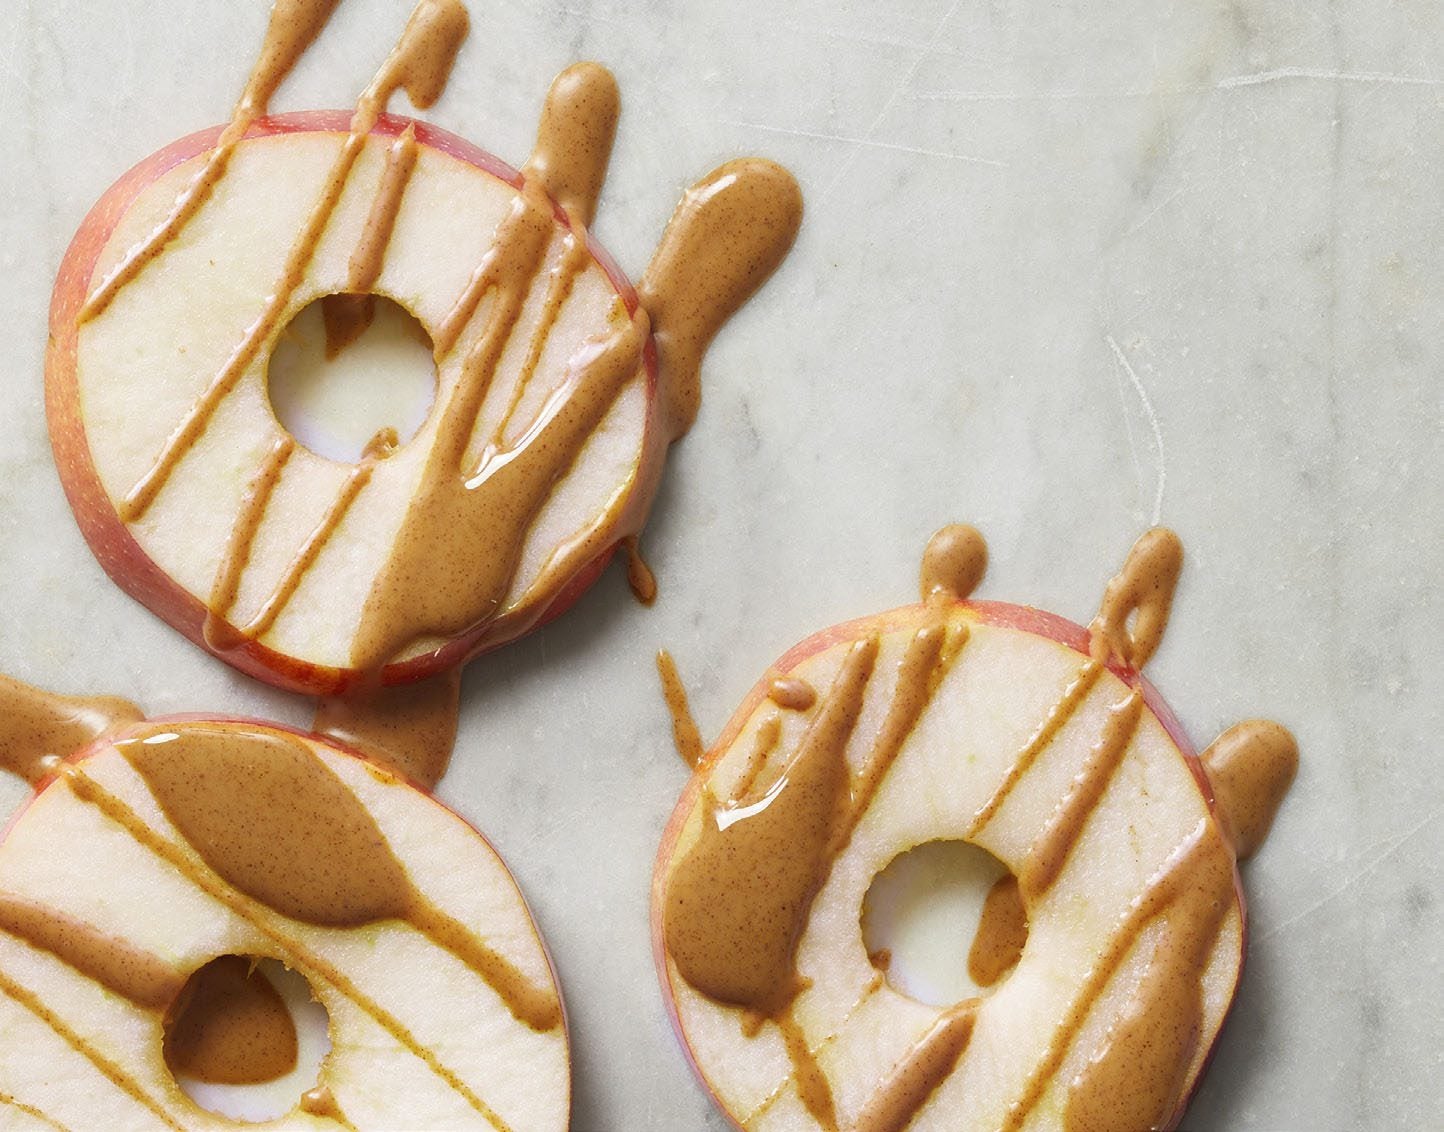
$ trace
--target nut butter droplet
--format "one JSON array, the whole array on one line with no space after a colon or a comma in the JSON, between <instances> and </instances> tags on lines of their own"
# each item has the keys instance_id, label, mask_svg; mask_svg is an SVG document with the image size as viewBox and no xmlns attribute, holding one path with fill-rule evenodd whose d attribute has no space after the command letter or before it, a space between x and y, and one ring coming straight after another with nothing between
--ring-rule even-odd
<instances>
[{"instance_id":1,"label":"nut butter droplet","mask_svg":"<svg viewBox=\"0 0 1444 1132\"><path fill-rule=\"evenodd\" d=\"M249 116L260 116L267 112L270 100L279 86L323 29L339 4L339 0L275 0L262 47L240 102L239 113Z\"/></svg>"},{"instance_id":2,"label":"nut butter droplet","mask_svg":"<svg viewBox=\"0 0 1444 1132\"><path fill-rule=\"evenodd\" d=\"M1183 561L1183 548L1178 536L1168 528L1156 527L1144 533L1132 547L1122 569L1107 585L1099 613L1090 626L1093 659L1104 663L1111 655L1128 668L1141 669L1156 650L1164 634Z\"/></svg>"},{"instance_id":3,"label":"nut butter droplet","mask_svg":"<svg viewBox=\"0 0 1444 1132\"><path fill-rule=\"evenodd\" d=\"M1018 962L1027 940L1028 922L1017 878L1010 873L1000 878L992 887L986 896L978 928L968 956L968 973L977 986L986 988L994 985Z\"/></svg>"},{"instance_id":4,"label":"nut butter droplet","mask_svg":"<svg viewBox=\"0 0 1444 1132\"><path fill-rule=\"evenodd\" d=\"M929 601L941 599L967 600L981 582L987 568L988 556L986 541L977 528L964 524L952 524L942 528L931 537L924 553L920 573L920 589L922 600Z\"/></svg>"},{"instance_id":5,"label":"nut butter droplet","mask_svg":"<svg viewBox=\"0 0 1444 1132\"><path fill-rule=\"evenodd\" d=\"M1266 837L1284 797L1295 778L1298 766L1298 750L1293 735L1278 723L1262 720L1250 720L1238 724L1224 732L1205 751L1201 758L1214 792L1216 808L1239 859L1246 859L1255 853Z\"/></svg>"},{"instance_id":6,"label":"nut butter droplet","mask_svg":"<svg viewBox=\"0 0 1444 1132\"><path fill-rule=\"evenodd\" d=\"M761 158L743 158L724 164L686 191L637 290L641 305L650 314L659 362L664 425L674 440L691 428L700 404L700 362L710 342L729 317L766 281L792 247L802 218L802 196L794 177L779 165Z\"/></svg>"}]
</instances>

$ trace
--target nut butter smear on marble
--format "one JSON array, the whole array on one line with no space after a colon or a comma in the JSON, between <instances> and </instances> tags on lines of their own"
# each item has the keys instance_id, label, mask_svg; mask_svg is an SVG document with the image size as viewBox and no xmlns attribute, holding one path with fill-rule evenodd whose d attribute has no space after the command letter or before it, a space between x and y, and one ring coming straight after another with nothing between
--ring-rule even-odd
<instances>
[{"instance_id":1,"label":"nut butter smear on marble","mask_svg":"<svg viewBox=\"0 0 1444 1132\"><path fill-rule=\"evenodd\" d=\"M141 720L144 714L132 703L115 697L70 697L49 693L0 674L0 770L7 771L35 785L53 771L53 760L70 755L104 734Z\"/></svg>"},{"instance_id":2,"label":"nut butter smear on marble","mask_svg":"<svg viewBox=\"0 0 1444 1132\"><path fill-rule=\"evenodd\" d=\"M974 529L953 525L933 536L919 576L925 616L900 664L897 691L860 772L851 774L842 755L857 724L879 647L876 635L854 641L798 748L760 800L704 798L703 825L695 842L673 868L664 909L666 948L682 978L713 1001L738 1007L750 1027L774 1021L782 1028L799 1097L823 1129L839 1128L829 1083L792 1016L792 1003L807 990L795 959L813 899L913 726L966 641L966 623L949 633L948 606L966 600L986 570L986 545ZM1217 804L1231 843L1205 820L1149 885L1112 938L1006 1116L1004 1132L1017 1132L1040 1101L1093 1007L1147 928L1163 925L1129 1006L1086 1068L1068 1087L1065 1132L1107 1132L1160 1125L1176 1109L1202 1021L1201 967L1234 901L1233 842L1251 852L1291 780L1296 756L1290 736L1279 726L1255 721L1228 732L1203 759L1211 774L1218 768ZM978 985L993 986L1015 965L1027 940L1027 902L1039 898L1057 877L1123 758L1145 709L1137 670L1160 644L1181 562L1181 547L1172 532L1157 528L1141 537L1119 575L1110 582L1090 633L1091 654L975 820L968 839L985 826L1111 663L1129 676L1129 693L1111 710L1097 744L1026 855L1018 877L1006 876L991 890L968 963ZM854 1121L850 1132L902 1132L965 1056L980 998L952 1006L880 1081ZM777 1092L745 1121L761 1116Z\"/></svg>"}]
</instances>

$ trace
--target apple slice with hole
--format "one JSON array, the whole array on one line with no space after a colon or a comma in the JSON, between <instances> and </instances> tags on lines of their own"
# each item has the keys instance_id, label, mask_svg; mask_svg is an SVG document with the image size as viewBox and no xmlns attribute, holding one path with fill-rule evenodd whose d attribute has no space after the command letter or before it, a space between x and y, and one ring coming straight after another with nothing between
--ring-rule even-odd
<instances>
[{"instance_id":1,"label":"apple slice with hole","mask_svg":"<svg viewBox=\"0 0 1444 1132\"><path fill-rule=\"evenodd\" d=\"M0 1028L7 1036L0 1067L0 1124L19 1113L38 1113L58 1126L171 1128L286 1127L564 1129L569 1114L569 1050L556 980L538 930L511 875L485 839L453 812L383 770L316 737L256 722L188 717L127 724L66 761L50 760L51 773L0 839ZM258 960L304 981L329 1017L329 1046L317 1078L295 1067L296 1035L267 1017L268 983L244 990L245 966L220 989L241 1021L194 1019L195 975L226 955ZM234 1051L229 1063L213 1049L227 1025L253 1036L275 1034L282 1048ZM269 1094L229 1096L221 1086L248 1079L274 1079ZM193 1076L205 1064L222 1068L183 1090L170 1066ZM302 1050L315 1043L315 1024L302 1028ZM230 1115L212 1115L197 1100Z\"/></svg>"},{"instance_id":2,"label":"apple slice with hole","mask_svg":"<svg viewBox=\"0 0 1444 1132\"><path fill-rule=\"evenodd\" d=\"M490 300L461 328L445 326L524 189L523 175L454 135L423 124L384 116L364 143L304 275L249 364L143 509L134 506L137 488L157 466L157 457L254 323L346 140L348 114L309 112L262 119L241 140L210 197L182 232L93 318L81 316L88 293L162 219L208 157L219 130L186 137L140 163L106 193L83 222L62 263L53 297L46 405L57 466L82 530L106 570L121 586L186 635L256 677L302 692L339 692L359 679L353 656L363 611L396 540L472 348L483 332ZM453 332L457 339L423 378L395 426L415 427L415 399L434 392L434 406L414 434L383 443L355 489L362 453L296 443L276 476L223 603L216 588L223 563L238 556L232 540L272 453L287 438L268 390L268 362L293 321L304 331L315 303L346 290L393 152L403 134L414 138L414 161L377 276L367 291L394 305L376 329L383 359L411 318L429 342ZM601 571L620 538L641 527L668 442L655 422L656 356L644 334L626 382L557 473L527 529L504 591L468 625L420 634L384 658L387 684L420 678L527 631L568 607ZM637 312L637 295L615 265L561 206L554 206L550 234L466 443L474 467L490 445L504 454L542 432L582 357L597 339L630 326ZM283 413L297 399L283 392Z\"/></svg>"},{"instance_id":3,"label":"apple slice with hole","mask_svg":"<svg viewBox=\"0 0 1444 1132\"><path fill-rule=\"evenodd\" d=\"M985 554L971 529L947 528L930 545L921 603L826 630L784 654L748 696L697 768L666 829L654 874L652 918L655 960L674 1025L697 1073L734 1124L747 1129L846 1129L857 1132L971 1128L1125 1132L1174 1127L1203 1070L1235 993L1244 954L1244 910L1228 816L1217 811L1207 771L1172 714L1138 670L1161 634L1178 562L1171 534L1154 531L1140 541L1091 630L1026 606L969 600ZM921 985L866 945L860 921L878 876L922 846L929 857L959 841L977 856L979 930L952 940L955 963L977 973L953 1001L922 1002L905 991ZM1265 740L1234 764L1269 765L1229 802L1254 816L1255 846L1292 775L1294 748L1284 729L1260 724ZM973 567L947 566L945 550L971 543Z\"/></svg>"}]
</instances>

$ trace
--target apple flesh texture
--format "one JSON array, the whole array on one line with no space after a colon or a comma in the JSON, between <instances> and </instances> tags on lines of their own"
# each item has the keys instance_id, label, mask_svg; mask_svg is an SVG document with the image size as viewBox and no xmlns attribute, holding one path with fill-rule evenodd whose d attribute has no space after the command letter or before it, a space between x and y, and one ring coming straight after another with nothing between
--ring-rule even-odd
<instances>
[{"instance_id":1,"label":"apple flesh texture","mask_svg":"<svg viewBox=\"0 0 1444 1132\"><path fill-rule=\"evenodd\" d=\"M833 1089L840 1125L847 1128L885 1075L925 1034L940 1013L875 982L858 925L863 899L874 877L902 852L930 841L959 839L1086 661L1087 630L1048 613L1002 603L953 603L946 615L969 626L970 638L910 736L816 899L798 949L797 970L812 983L793 1009ZM1122 763L1053 887L1029 907L1029 938L1019 964L985 999L958 1070L941 1084L909 1128L914 1131L999 1127L1110 937L1168 857L1204 823L1204 837L1221 838L1206 780L1192 747L1153 690L1144 683L1146 710ZM739 1128L777 1090L781 1094L745 1126L754 1130L816 1128L789 1080L790 1064L777 1028L766 1025L754 1039L744 1036L737 1011L707 999L685 982L666 953L662 912L669 875L695 842L704 816L703 784L726 798L746 767L760 722L776 709L766 701L771 672L750 694L696 772L665 833L652 886L654 956L674 1024L698 1075ZM1015 872L1100 734L1106 712L1141 682L1135 673L1107 671L975 841ZM881 650L846 757L855 772L862 764L895 687L897 665L912 634L931 615L920 605L826 630L790 651L772 669L808 680L823 697L853 641L880 632ZM1097 1001L1024 1128L1034 1130L1061 1128L1068 1086L1091 1057L1146 966L1157 925L1143 933ZM1204 1022L1182 1096L1193 1091L1234 995L1242 963L1245 913L1237 882L1233 900L1202 976ZM786 711L773 769L795 750L810 716ZM958 963L965 963L970 940L958 940Z\"/></svg>"},{"instance_id":2,"label":"apple flesh texture","mask_svg":"<svg viewBox=\"0 0 1444 1132\"><path fill-rule=\"evenodd\" d=\"M255 359L148 510L136 522L123 523L116 510L256 318L345 138L345 114L316 112L266 119L240 144L213 196L174 242L93 320L77 327L77 313L94 283L161 219L204 159L217 130L185 138L144 161L113 186L83 222L62 264L52 303L46 407L62 482L91 549L117 584L202 647L212 585L252 477L281 431L268 398L266 370L274 340L294 315L320 296L345 290L349 263L372 206L388 148L407 123L388 116L369 138L305 276ZM597 578L621 535L638 528L654 492L664 446L652 421L656 368L652 350L542 509L528 534L515 579L496 617L450 638L421 639L383 672L387 684L419 679L516 637L563 611ZM471 343L479 336L491 300L487 299L440 366L434 409L415 437L380 465L272 628L222 657L255 677L300 692L335 693L356 682L350 651L363 605L389 551ZM454 136L416 122L420 151L374 291L403 305L432 335L460 296L516 195L520 174ZM352 468L297 447L270 501L229 620L242 625L257 612L341 490ZM576 279L503 438L514 441L567 375L567 363L583 343L620 325L637 303L631 287L598 246L589 241L590 261ZM477 459L510 402L567 229L558 212L557 228L479 415L469 454ZM551 552L579 535L598 534L604 550L560 580L537 584Z\"/></svg>"},{"instance_id":3,"label":"apple flesh texture","mask_svg":"<svg viewBox=\"0 0 1444 1132\"><path fill-rule=\"evenodd\" d=\"M312 926L273 913L269 916L299 948L329 963L395 1018L515 1129L565 1130L570 1104L569 1049L564 1025L540 1034L518 1021L480 976L402 921L386 920L348 930ZM220 954L284 957L271 939L197 887L57 779L50 779L12 821L0 845L0 891L41 903L152 953L186 976ZM313 736L299 736L367 807L415 886L438 907L469 926L538 986L555 986L554 970L524 899L504 862L481 834L436 800ZM294 1111L279 1120L242 1125L202 1112L182 1094L163 1058L161 1015L138 1007L42 951L0 931L0 971L35 994L88 1043L124 1069L186 1128L336 1128L334 1122ZM322 1076L349 1120L360 1129L408 1126L455 1129L492 1127L465 1101L337 987L297 963L330 1016L333 1047ZM5 1035L0 1091L73 1128L94 1127L102 1113L115 1128L154 1128L157 1117L121 1091L33 1014L0 993L0 1033ZM86 775L126 802L163 836L184 844L141 778L109 740L75 756ZM297 734L268 724L186 719L169 724L172 730L198 723ZM314 1081L297 1083L293 1103ZM153 734L161 720L141 726Z\"/></svg>"}]
</instances>

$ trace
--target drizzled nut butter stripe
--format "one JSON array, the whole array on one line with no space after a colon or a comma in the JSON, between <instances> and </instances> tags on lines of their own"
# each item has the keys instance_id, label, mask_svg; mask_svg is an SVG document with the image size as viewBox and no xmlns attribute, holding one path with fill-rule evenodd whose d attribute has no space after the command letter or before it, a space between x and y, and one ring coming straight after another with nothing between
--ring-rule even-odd
<instances>
[{"instance_id":1,"label":"drizzled nut butter stripe","mask_svg":"<svg viewBox=\"0 0 1444 1132\"><path fill-rule=\"evenodd\" d=\"M128 1074L47 1005L40 996L0 971L0 993L11 999L43 1023L119 1090L153 1115L163 1127L179 1132L185 1132L184 1126L178 1123L162 1105L153 1098Z\"/></svg>"},{"instance_id":2,"label":"drizzled nut butter stripe","mask_svg":"<svg viewBox=\"0 0 1444 1132\"><path fill-rule=\"evenodd\" d=\"M194 848L173 842L155 831L129 805L86 774L82 764L66 763L61 768L64 781L79 800L92 805L133 839L186 877L189 881L263 935L288 965L310 978L326 982L374 1020L387 1033L500 1132L507 1132L508 1124L474 1090L414 1036L404 1024L363 991L338 968L308 950L286 931L283 921L260 903L234 888L198 857Z\"/></svg>"},{"instance_id":3,"label":"drizzled nut butter stripe","mask_svg":"<svg viewBox=\"0 0 1444 1132\"><path fill-rule=\"evenodd\" d=\"M233 353L165 443L150 468L130 490L118 510L123 521L132 523L144 515L182 458L204 432L220 403L232 392L271 334L295 291L300 285L370 132L394 94L404 88L414 104L425 109L440 94L468 26L467 10L456 0L425 0L418 6L397 45L356 105L348 136L336 158L318 200L289 251L283 270L261 311Z\"/></svg>"},{"instance_id":4,"label":"drizzled nut butter stripe","mask_svg":"<svg viewBox=\"0 0 1444 1132\"><path fill-rule=\"evenodd\" d=\"M235 148L250 127L267 113L271 97L327 23L340 0L274 0L262 49L231 120L202 167L185 191L178 197L169 214L149 235L130 249L89 296L78 317L82 324L102 314L117 294L163 252L202 207L224 175Z\"/></svg>"}]
</instances>

